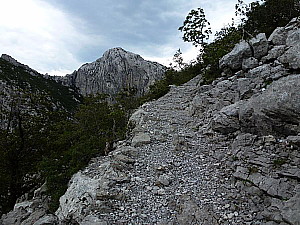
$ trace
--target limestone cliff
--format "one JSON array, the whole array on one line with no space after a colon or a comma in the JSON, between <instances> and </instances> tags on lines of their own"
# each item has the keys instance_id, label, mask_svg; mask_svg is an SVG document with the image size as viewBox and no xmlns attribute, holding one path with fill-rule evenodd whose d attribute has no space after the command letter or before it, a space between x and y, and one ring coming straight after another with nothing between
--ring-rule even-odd
<instances>
[{"instance_id":1,"label":"limestone cliff","mask_svg":"<svg viewBox=\"0 0 300 225\"><path fill-rule=\"evenodd\" d=\"M103 93L111 95L114 95L125 89L133 88L137 91L137 95L140 96L144 94L155 81L160 80L163 76L165 71L165 67L158 63L144 60L141 56L124 50L121 48L114 48L105 52L102 57L93 62L82 65L79 69L64 77L58 77L57 79L61 81L66 85L77 88L81 94L85 96L90 94Z\"/></svg>"}]
</instances>

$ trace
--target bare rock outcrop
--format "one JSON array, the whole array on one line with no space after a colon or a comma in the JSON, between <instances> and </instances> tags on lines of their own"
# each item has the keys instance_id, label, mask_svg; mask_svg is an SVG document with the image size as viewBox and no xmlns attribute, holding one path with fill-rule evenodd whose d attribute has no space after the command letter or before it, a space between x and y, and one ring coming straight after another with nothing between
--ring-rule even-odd
<instances>
[{"instance_id":1,"label":"bare rock outcrop","mask_svg":"<svg viewBox=\"0 0 300 225\"><path fill-rule=\"evenodd\" d=\"M248 132L263 135L272 134L282 136L295 135L300 133L300 92L299 94L300 86L300 75L291 75L273 82L267 89L258 96L254 96L240 106L238 115L239 117L239 122L243 132Z\"/></svg>"},{"instance_id":2,"label":"bare rock outcrop","mask_svg":"<svg viewBox=\"0 0 300 225\"><path fill-rule=\"evenodd\" d=\"M87 63L83 65L77 70L70 74L63 77L56 77L56 79L64 84L78 89L81 94L85 96L91 94L103 93L111 95L114 95L125 89L132 88L136 90L138 96L145 94L149 89L149 88L155 81L159 80L163 77L166 68L162 65L158 63L145 60L139 55L126 51L121 48L114 48L105 52L102 57L91 63Z\"/></svg>"},{"instance_id":3,"label":"bare rock outcrop","mask_svg":"<svg viewBox=\"0 0 300 225\"><path fill-rule=\"evenodd\" d=\"M230 152L232 158L229 162L234 170L233 175L236 179L236 183L245 191L251 200L262 212L257 216L264 218L267 224L300 224L299 210L300 164L299 144L300 126L300 101L299 48L299 40L300 24L297 19L293 19L286 27L277 28L268 39L269 51L265 51L258 57L259 63L252 67L252 58L246 58L242 53L238 56L244 60L244 66L230 78L221 78L217 81L206 92L202 92L197 96L211 96L210 92L218 92L218 84L228 80L237 84L236 94L237 98L230 105L224 104L223 108L208 113L212 116L205 120L210 128L214 131L235 137L232 142ZM216 101L220 102L223 98L220 94ZM267 44L262 40L263 50ZM210 108L212 104L208 104L204 107ZM234 50L229 55L236 54ZM260 44L256 44L258 49Z\"/></svg>"}]
</instances>

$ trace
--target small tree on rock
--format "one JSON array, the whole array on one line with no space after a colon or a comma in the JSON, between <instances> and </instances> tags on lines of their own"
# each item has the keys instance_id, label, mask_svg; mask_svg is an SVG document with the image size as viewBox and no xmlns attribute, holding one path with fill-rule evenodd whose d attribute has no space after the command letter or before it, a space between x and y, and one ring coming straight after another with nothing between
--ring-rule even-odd
<instances>
[{"instance_id":1,"label":"small tree on rock","mask_svg":"<svg viewBox=\"0 0 300 225\"><path fill-rule=\"evenodd\" d=\"M205 11L201 8L196 9L198 10L191 10L189 14L187 16L183 24L183 26L179 27L179 31L183 32L183 40L186 42L192 42L193 45L197 47L199 46L203 46L205 44L205 40L209 40L209 35L212 33L211 30L210 24L206 18L204 12Z\"/></svg>"}]
</instances>

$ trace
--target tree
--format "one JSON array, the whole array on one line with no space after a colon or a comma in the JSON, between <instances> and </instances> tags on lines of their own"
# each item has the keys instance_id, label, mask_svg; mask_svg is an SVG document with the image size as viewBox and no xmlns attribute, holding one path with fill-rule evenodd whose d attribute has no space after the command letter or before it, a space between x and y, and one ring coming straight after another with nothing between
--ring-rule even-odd
<instances>
[{"instance_id":1,"label":"tree","mask_svg":"<svg viewBox=\"0 0 300 225\"><path fill-rule=\"evenodd\" d=\"M180 49L180 47L175 53L173 57L173 61L175 64L175 65L174 67L172 63L170 64L171 68L177 69L179 70L183 69L186 65L183 61L182 53Z\"/></svg>"},{"instance_id":2,"label":"tree","mask_svg":"<svg viewBox=\"0 0 300 225\"><path fill-rule=\"evenodd\" d=\"M190 12L183 23L183 26L179 27L179 31L183 32L183 40L186 42L192 42L193 45L197 47L199 46L203 46L205 44L205 40L208 40L211 33L210 23L208 21L205 16L204 11L201 7L196 10L191 10Z\"/></svg>"},{"instance_id":3,"label":"tree","mask_svg":"<svg viewBox=\"0 0 300 225\"><path fill-rule=\"evenodd\" d=\"M261 32L266 33L267 36L271 34L276 27L281 27L286 25L291 19L300 15L299 0L261 0L260 2L258 1L251 3L241 11L242 15L246 16L246 19L242 27L246 31L254 36L256 34ZM239 0L239 6L244 5L243 1ZM238 9L242 7L237 6Z\"/></svg>"},{"instance_id":4,"label":"tree","mask_svg":"<svg viewBox=\"0 0 300 225\"><path fill-rule=\"evenodd\" d=\"M113 143L124 138L126 133L127 123L127 118L123 109L117 104L108 103L105 95L86 97L76 113L71 119L61 121L55 124L48 136L49 140L48 152L43 155L43 159L39 164L40 171L47 183L48 194L51 195L50 210L55 211L58 206L59 197L66 191L68 182L72 175L87 165L90 159L97 156L106 154L113 149Z\"/></svg>"},{"instance_id":5,"label":"tree","mask_svg":"<svg viewBox=\"0 0 300 225\"><path fill-rule=\"evenodd\" d=\"M45 147L46 139L50 127L59 117L57 114L49 110L49 104L46 96L39 94L28 93L24 92L18 92L11 95L9 104L1 109L1 114L4 118L2 126L6 125L5 129L0 129L0 178L1 182L0 189L0 213L4 213L10 210L13 206L18 198L25 193L29 193L40 185L41 181L37 168L38 161L47 150Z\"/></svg>"}]
</instances>

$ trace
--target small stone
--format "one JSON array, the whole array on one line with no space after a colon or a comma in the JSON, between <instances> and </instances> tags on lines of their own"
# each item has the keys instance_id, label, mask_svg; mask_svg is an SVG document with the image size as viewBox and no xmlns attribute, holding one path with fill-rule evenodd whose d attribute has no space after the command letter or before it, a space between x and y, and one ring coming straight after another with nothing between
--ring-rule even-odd
<instances>
[{"instance_id":1,"label":"small stone","mask_svg":"<svg viewBox=\"0 0 300 225\"><path fill-rule=\"evenodd\" d=\"M157 194L157 193L159 189L159 187L155 186L152 188L152 192L155 194Z\"/></svg>"},{"instance_id":2,"label":"small stone","mask_svg":"<svg viewBox=\"0 0 300 225\"><path fill-rule=\"evenodd\" d=\"M163 175L159 176L158 180L158 184L165 185L163 186L168 186L170 183L170 178L166 175Z\"/></svg>"},{"instance_id":3,"label":"small stone","mask_svg":"<svg viewBox=\"0 0 300 225\"><path fill-rule=\"evenodd\" d=\"M158 195L165 195L166 194L164 189L159 189L157 192Z\"/></svg>"},{"instance_id":4,"label":"small stone","mask_svg":"<svg viewBox=\"0 0 300 225\"><path fill-rule=\"evenodd\" d=\"M265 136L264 135L263 140L266 144L275 143L276 141L275 137L272 135L267 135L269 136Z\"/></svg>"},{"instance_id":5,"label":"small stone","mask_svg":"<svg viewBox=\"0 0 300 225\"><path fill-rule=\"evenodd\" d=\"M229 213L228 215L227 213L227 218L230 219L231 219L236 215L233 213Z\"/></svg>"},{"instance_id":6,"label":"small stone","mask_svg":"<svg viewBox=\"0 0 300 225\"><path fill-rule=\"evenodd\" d=\"M147 191L151 191L152 189L152 187L151 186L147 186L145 187Z\"/></svg>"},{"instance_id":7,"label":"small stone","mask_svg":"<svg viewBox=\"0 0 300 225\"><path fill-rule=\"evenodd\" d=\"M141 214L142 219L143 218L147 218L147 215L145 214Z\"/></svg>"}]
</instances>

